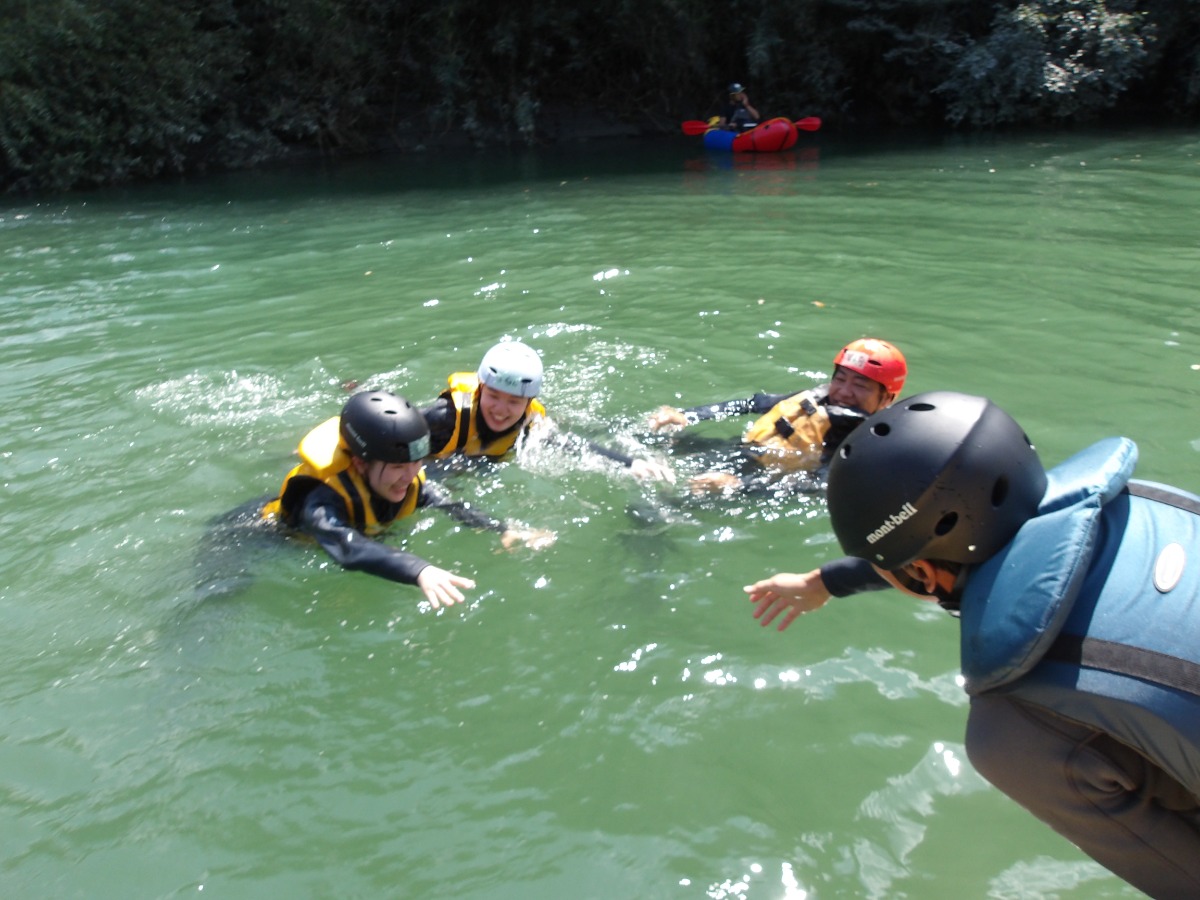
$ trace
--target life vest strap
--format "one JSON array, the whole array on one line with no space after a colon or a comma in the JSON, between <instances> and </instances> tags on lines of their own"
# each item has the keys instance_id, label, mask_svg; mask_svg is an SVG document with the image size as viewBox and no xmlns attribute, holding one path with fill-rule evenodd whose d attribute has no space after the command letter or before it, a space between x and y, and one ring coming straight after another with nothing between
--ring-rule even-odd
<instances>
[{"instance_id":1,"label":"life vest strap","mask_svg":"<svg viewBox=\"0 0 1200 900\"><path fill-rule=\"evenodd\" d=\"M1045 656L1046 659L1133 677L1200 697L1200 664L1159 652L1092 638L1063 634L1056 639Z\"/></svg>"},{"instance_id":2,"label":"life vest strap","mask_svg":"<svg viewBox=\"0 0 1200 900\"><path fill-rule=\"evenodd\" d=\"M470 423L470 419L473 408L473 403L467 403L459 410L458 435L456 443L455 452L461 453L469 440L471 434Z\"/></svg>"},{"instance_id":3,"label":"life vest strap","mask_svg":"<svg viewBox=\"0 0 1200 900\"><path fill-rule=\"evenodd\" d=\"M1093 669L1129 676L1161 686L1178 690L1200 697L1200 663L1155 651L1078 635L1062 634L1054 641L1046 655L1047 659ZM1126 488L1129 494L1169 505L1193 513L1200 514L1200 503L1195 498L1158 485L1130 481Z\"/></svg>"},{"instance_id":4,"label":"life vest strap","mask_svg":"<svg viewBox=\"0 0 1200 900\"><path fill-rule=\"evenodd\" d=\"M352 506L351 512L356 523L364 523L368 521L363 500L350 475L350 471L346 470L338 474L337 478L342 485Z\"/></svg>"}]
</instances>

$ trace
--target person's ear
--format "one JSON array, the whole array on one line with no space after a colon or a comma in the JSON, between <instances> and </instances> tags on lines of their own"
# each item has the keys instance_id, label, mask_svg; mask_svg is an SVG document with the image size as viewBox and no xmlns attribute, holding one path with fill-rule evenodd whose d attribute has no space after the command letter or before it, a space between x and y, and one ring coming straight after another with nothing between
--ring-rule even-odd
<instances>
[{"instance_id":1,"label":"person's ear","mask_svg":"<svg viewBox=\"0 0 1200 900\"><path fill-rule=\"evenodd\" d=\"M916 560L905 567L907 571L922 587L925 594L933 595L938 585L939 569L935 564L928 560Z\"/></svg>"}]
</instances>

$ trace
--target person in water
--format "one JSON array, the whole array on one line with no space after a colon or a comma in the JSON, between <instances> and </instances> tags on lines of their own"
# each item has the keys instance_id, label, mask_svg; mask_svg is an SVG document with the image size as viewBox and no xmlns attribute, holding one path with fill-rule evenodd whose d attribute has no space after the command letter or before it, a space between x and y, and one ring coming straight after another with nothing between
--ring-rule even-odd
<instances>
[{"instance_id":1,"label":"person in water","mask_svg":"<svg viewBox=\"0 0 1200 900\"><path fill-rule=\"evenodd\" d=\"M986 399L947 391L912 396L873 416L843 442L829 468L828 505L833 530L845 552L870 564L888 584L961 616L961 667L970 704L965 750L979 773L1110 871L1154 898L1200 897L1200 640L1200 497L1170 486L1132 480L1138 448L1126 437L1101 440L1046 473L1027 435L1009 415ZM747 587L757 617L795 606L788 576L777 575Z\"/></svg>"},{"instance_id":2,"label":"person in water","mask_svg":"<svg viewBox=\"0 0 1200 900\"><path fill-rule=\"evenodd\" d=\"M303 438L298 449L302 461L287 474L278 494L261 509L262 517L308 534L343 568L364 572L404 584L418 585L433 608L464 602L463 588L474 588L475 581L436 566L414 554L375 541L390 525L422 508L440 508L463 524L500 533L505 548L520 542L539 547L553 539L549 534L511 526L450 499L424 476L423 463L430 451L430 430L421 414L407 400L384 391L358 392L347 401L340 414L316 427Z\"/></svg>"},{"instance_id":3,"label":"person in water","mask_svg":"<svg viewBox=\"0 0 1200 900\"><path fill-rule=\"evenodd\" d=\"M697 422L757 413L760 417L747 428L732 462L739 472L711 471L695 476L689 482L690 491L697 494L715 492L732 493L768 487L798 473L805 484L812 484L811 473L819 475L840 442L867 416L891 404L903 388L907 373L906 357L893 344L874 338L865 338L848 343L834 358L834 373L830 383L796 393L759 395L686 409L664 406L651 415L648 426L654 431L678 429Z\"/></svg>"},{"instance_id":4,"label":"person in water","mask_svg":"<svg viewBox=\"0 0 1200 900\"><path fill-rule=\"evenodd\" d=\"M534 348L520 342L508 341L496 344L485 353L476 371L454 373L448 377L448 386L431 405L422 410L431 432L431 458L443 461L486 458L499 459L509 455L522 435L547 428L549 423L545 407L539 399L543 380L543 363ZM632 457L589 441L586 446L591 452L624 466L638 479L674 481L673 471L659 462Z\"/></svg>"},{"instance_id":5,"label":"person in water","mask_svg":"<svg viewBox=\"0 0 1200 900\"><path fill-rule=\"evenodd\" d=\"M717 126L726 130L741 131L757 126L760 120L760 115L750 101L743 85L735 82L728 86L728 98L722 110Z\"/></svg>"}]
</instances>

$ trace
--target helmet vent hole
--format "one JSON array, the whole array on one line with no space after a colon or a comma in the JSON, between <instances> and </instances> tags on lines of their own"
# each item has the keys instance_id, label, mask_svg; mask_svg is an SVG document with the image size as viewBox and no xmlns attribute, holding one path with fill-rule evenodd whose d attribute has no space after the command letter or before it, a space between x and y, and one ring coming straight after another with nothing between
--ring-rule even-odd
<instances>
[{"instance_id":1,"label":"helmet vent hole","mask_svg":"<svg viewBox=\"0 0 1200 900\"><path fill-rule=\"evenodd\" d=\"M844 443L838 450L840 457L844 459L848 458L851 454L851 447L848 443Z\"/></svg>"},{"instance_id":2,"label":"helmet vent hole","mask_svg":"<svg viewBox=\"0 0 1200 900\"><path fill-rule=\"evenodd\" d=\"M958 519L958 513L952 512L943 516L938 522L934 530L935 534L940 537L949 533L956 526Z\"/></svg>"},{"instance_id":3,"label":"helmet vent hole","mask_svg":"<svg viewBox=\"0 0 1200 900\"><path fill-rule=\"evenodd\" d=\"M932 411L936 408L933 404L926 402L917 402L906 407L909 411L923 412Z\"/></svg>"},{"instance_id":4,"label":"helmet vent hole","mask_svg":"<svg viewBox=\"0 0 1200 900\"><path fill-rule=\"evenodd\" d=\"M997 508L1003 505L1009 493L1009 482L1007 477L999 477L993 486L991 500L993 508Z\"/></svg>"},{"instance_id":5,"label":"helmet vent hole","mask_svg":"<svg viewBox=\"0 0 1200 900\"><path fill-rule=\"evenodd\" d=\"M885 422L873 425L871 429L872 433L878 436L883 437L889 434L891 429L889 424Z\"/></svg>"}]
</instances>

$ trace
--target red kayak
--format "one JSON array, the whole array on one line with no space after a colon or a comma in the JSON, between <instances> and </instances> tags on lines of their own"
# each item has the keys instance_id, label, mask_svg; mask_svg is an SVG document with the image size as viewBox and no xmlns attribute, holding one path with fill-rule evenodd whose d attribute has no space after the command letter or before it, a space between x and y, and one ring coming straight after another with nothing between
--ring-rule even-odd
<instances>
[{"instance_id":1,"label":"red kayak","mask_svg":"<svg viewBox=\"0 0 1200 900\"><path fill-rule=\"evenodd\" d=\"M739 133L715 128L706 131L704 135L704 146L709 149L722 150L730 150L734 152L772 152L790 149L796 142L798 134L794 122L786 117L778 117L766 121L751 129Z\"/></svg>"},{"instance_id":2,"label":"red kayak","mask_svg":"<svg viewBox=\"0 0 1200 900\"><path fill-rule=\"evenodd\" d=\"M819 117L808 117L794 122L786 118L779 117L768 120L749 130L740 132L724 130L715 126L718 119L714 118L707 122L696 120L686 121L681 125L685 134L694 135L703 134L705 148L738 152L772 152L790 149L796 142L799 130L818 131L822 125Z\"/></svg>"}]
</instances>

